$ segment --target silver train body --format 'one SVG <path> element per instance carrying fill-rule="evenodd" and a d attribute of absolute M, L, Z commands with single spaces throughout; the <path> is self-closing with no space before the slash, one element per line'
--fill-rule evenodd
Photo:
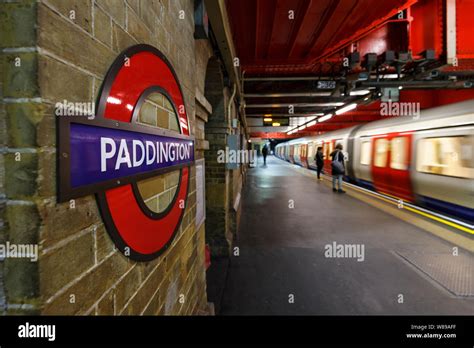
<path fill-rule="evenodd" d="M 322 146 L 325 157 L 325 171 L 330 174 L 329 154 L 337 143 L 343 144 L 346 168 L 345 180 L 384 193 L 439 211 L 455 216 L 470 222 L 474 222 L 474 100 L 423 110 L 418 118 L 403 116 L 389 118 L 316 136 L 299 138 L 277 145 L 275 151 L 276 156 L 311 169 L 316 169 L 314 158 L 317 147 Z"/>

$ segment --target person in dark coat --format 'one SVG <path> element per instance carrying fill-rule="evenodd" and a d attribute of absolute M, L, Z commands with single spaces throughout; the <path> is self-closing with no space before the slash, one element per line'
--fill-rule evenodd
<path fill-rule="evenodd" d="M 264 161 L 264 165 L 266 165 L 266 160 L 268 153 L 268 149 L 267 145 L 264 145 L 263 149 L 262 147 L 262 153 Z"/>
<path fill-rule="evenodd" d="M 342 153 L 343 148 L 342 144 L 338 143 L 335 148 L 335 149 L 330 155 L 332 162 L 331 164 L 332 168 L 332 184 L 334 192 L 345 193 L 342 189 L 342 184 L 343 176 L 345 173 L 344 156 L 343 151 Z M 338 185 L 338 189 L 336 189 L 336 180 Z"/>
<path fill-rule="evenodd" d="M 322 149 L 322 147 L 318 147 L 315 156 L 315 160 L 317 168 L 317 178 L 320 180 L 322 180 L 320 176 L 321 173 L 323 169 L 324 163 L 324 157 Z"/>

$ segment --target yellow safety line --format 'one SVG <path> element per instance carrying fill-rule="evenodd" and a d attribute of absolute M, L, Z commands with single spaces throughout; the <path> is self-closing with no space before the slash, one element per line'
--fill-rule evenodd
<path fill-rule="evenodd" d="M 441 218 L 419 210 L 418 209 L 403 205 L 403 208 L 418 214 L 424 216 L 452 227 L 474 235 L 474 230 L 468 228 L 464 226 L 446 220 Z M 357 188 L 352 186 L 346 186 L 347 187 L 372 196 L 380 199 L 393 205 L 398 205 L 398 203 L 389 200 L 371 193 Z M 395 198 L 400 199 L 390 194 L 382 193 Z"/>
<path fill-rule="evenodd" d="M 470 234 L 474 235 L 474 230 L 464 226 L 446 220 L 441 218 L 419 210 L 415 208 L 409 207 L 404 205 L 403 208 L 423 216 L 442 223 L 449 226 Z M 388 199 L 379 196 L 370 192 L 360 189 L 355 186 L 349 186 L 343 183 L 347 188 L 355 190 L 386 202 L 398 206 L 398 202 L 394 202 Z M 387 195 L 400 200 L 404 202 L 403 200 L 395 196 L 385 193 L 378 193 Z M 327 177 L 326 180 L 330 181 Z"/>
<path fill-rule="evenodd" d="M 446 220 L 418 210 L 414 208 L 404 206 L 404 209 L 406 209 L 429 218 L 445 224 L 451 226 L 451 227 L 459 229 L 470 234 L 474 234 L 474 230 L 452 222 Z"/>

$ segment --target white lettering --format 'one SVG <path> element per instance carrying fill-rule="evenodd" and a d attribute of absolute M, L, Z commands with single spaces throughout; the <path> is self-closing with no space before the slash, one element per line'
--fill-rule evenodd
<path fill-rule="evenodd" d="M 158 163 L 163 163 L 190 160 L 192 155 L 193 143 L 189 142 L 182 143 L 178 142 L 163 142 L 143 141 L 135 139 L 127 142 L 127 139 L 116 139 L 105 137 L 100 137 L 101 172 L 107 172 L 108 168 L 109 160 L 114 160 L 115 164 L 115 170 L 120 170 L 123 164 L 130 168 L 136 168 L 144 165 L 149 166 Z M 239 151 L 237 154 L 239 158 L 244 156 Z"/>
<path fill-rule="evenodd" d="M 123 163 L 127 164 L 128 168 L 132 167 L 130 156 L 127 146 L 127 143 L 125 139 L 122 139 L 120 143 L 117 160 L 116 162 L 115 169 L 116 170 L 120 169 L 121 164 Z"/>
<path fill-rule="evenodd" d="M 23 338 L 48 338 L 48 341 L 55 341 L 55 325 L 40 325 L 30 324 L 27 322 L 23 325 L 19 325 L 18 330 L 18 337 Z"/>
<path fill-rule="evenodd" d="M 147 141 L 145 142 L 146 146 L 146 165 L 151 165 L 155 160 L 156 155 L 155 148 L 155 147 L 151 141 Z M 150 157 L 150 153 L 152 152 L 153 153 L 153 157 Z M 149 150 L 151 149 L 152 151 Z"/>
<path fill-rule="evenodd" d="M 133 144 L 132 154 L 133 158 L 133 167 L 137 167 L 143 164 L 143 163 L 145 159 L 145 150 L 144 146 L 142 142 L 138 140 L 133 140 L 132 144 Z M 141 155 L 141 157 L 138 161 L 137 158 L 137 146 L 140 147 Z"/>
<path fill-rule="evenodd" d="M 112 138 L 101 137 L 101 172 L 105 172 L 107 169 L 107 162 L 106 164 L 107 159 L 110 159 L 114 157 L 116 152 L 116 145 Z M 110 151 L 107 151 L 107 145 L 110 145 Z"/>

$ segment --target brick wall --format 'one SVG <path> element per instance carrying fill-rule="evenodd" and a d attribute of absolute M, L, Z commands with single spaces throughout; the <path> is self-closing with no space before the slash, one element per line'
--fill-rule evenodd
<path fill-rule="evenodd" d="M 2 68 L 0 122 L 1 135 L 0 170 L 0 242 L 40 243 L 40 262 L 32 263 L 27 260 L 7 259 L 0 263 L 0 306 L 8 313 L 81 314 L 194 314 L 207 307 L 204 261 L 204 225 L 195 228 L 196 191 L 194 166 L 191 171 L 191 184 L 187 207 L 180 230 L 169 249 L 156 260 L 144 263 L 133 262 L 116 250 L 104 227 L 93 195 L 77 199 L 73 203 L 56 204 L 56 149 L 54 104 L 65 99 L 70 102 L 95 101 L 106 72 L 116 56 L 127 47 L 139 43 L 145 43 L 157 47 L 167 56 L 176 71 L 183 91 L 192 134 L 197 138 L 197 158 L 202 158 L 207 145 L 203 133 L 205 117 L 195 121 L 197 91 L 203 95 L 207 61 L 213 51 L 206 40 L 194 41 L 193 0 L 46 0 L 38 2 L 26 0 L 0 4 L 1 60 Z M 18 68 L 14 63 L 19 57 L 22 63 Z"/>

